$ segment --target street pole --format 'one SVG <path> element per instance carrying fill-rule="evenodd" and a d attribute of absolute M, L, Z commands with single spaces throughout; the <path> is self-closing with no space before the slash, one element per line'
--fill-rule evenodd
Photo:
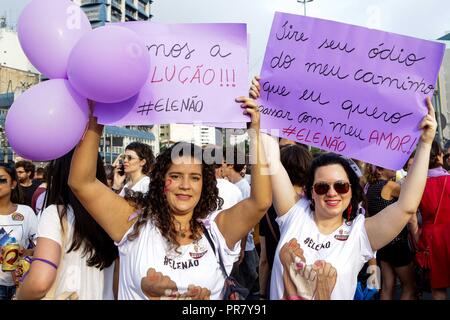
<path fill-rule="evenodd" d="M 314 0 L 297 0 L 298 3 L 302 3 L 304 7 L 304 16 L 306 16 L 306 4 L 313 1 Z"/>

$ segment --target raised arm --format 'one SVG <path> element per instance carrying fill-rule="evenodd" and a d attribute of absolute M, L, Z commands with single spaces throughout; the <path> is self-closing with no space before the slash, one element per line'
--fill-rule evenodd
<path fill-rule="evenodd" d="M 267 159 L 271 173 L 271 179 L 273 199 L 273 204 L 278 216 L 281 216 L 288 212 L 295 204 L 299 200 L 299 196 L 295 190 L 284 167 L 283 166 L 280 161 L 280 153 L 277 139 L 264 134 L 261 135 L 266 153 Z M 249 92 L 250 96 L 257 100 L 260 96 L 260 86 L 259 81 L 260 79 L 257 75 L 252 81 L 252 85 Z"/>
<path fill-rule="evenodd" d="M 368 236 L 373 250 L 377 250 L 383 247 L 398 235 L 408 222 L 413 214 L 415 214 L 420 203 L 426 183 L 427 174 L 431 145 L 435 136 L 437 126 L 433 107 L 429 98 L 427 98 L 428 113 L 423 119 L 420 125 L 422 132 L 419 144 L 418 145 L 412 166 L 401 189 L 398 201 L 387 207 L 375 216 L 366 219 L 365 225 Z"/>
<path fill-rule="evenodd" d="M 260 220 L 272 203 L 272 195 L 269 176 L 265 159 L 264 150 L 260 140 L 260 116 L 256 102 L 252 99 L 244 97 L 240 97 L 235 100 L 242 103 L 241 107 L 245 109 L 244 113 L 250 115 L 252 119 L 250 127 L 248 131 L 250 138 L 250 158 L 252 162 L 251 171 L 251 193 L 249 197 L 230 208 L 221 212 L 216 218 L 216 222 L 227 243 L 228 247 L 231 248 L 251 230 Z"/>
<path fill-rule="evenodd" d="M 97 123 L 97 119 L 91 115 L 89 121 L 88 127 L 84 137 L 78 145 L 74 153 L 72 160 L 68 184 L 81 203 L 91 215 L 108 234 L 114 241 L 119 242 L 131 226 L 133 222 L 128 220 L 135 209 L 125 200 L 116 194 L 105 185 L 96 179 L 96 169 L 97 165 L 98 149 L 103 127 Z"/>

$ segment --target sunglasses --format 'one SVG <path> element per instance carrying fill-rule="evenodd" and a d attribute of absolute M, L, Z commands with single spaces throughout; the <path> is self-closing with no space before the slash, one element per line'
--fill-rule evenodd
<path fill-rule="evenodd" d="M 133 157 L 130 155 L 124 155 L 123 157 L 124 161 L 125 159 L 129 161 L 133 160 L 134 159 L 139 159 L 135 157 Z"/>
<path fill-rule="evenodd" d="M 340 194 L 345 194 L 350 191 L 350 186 L 351 186 L 349 182 L 339 181 L 337 181 L 332 184 L 335 191 Z M 325 182 L 320 182 L 313 185 L 313 188 L 316 194 L 321 195 L 325 195 L 330 190 L 331 186 L 332 185 Z"/>
<path fill-rule="evenodd" d="M 0 184 L 7 184 L 8 182 L 9 181 L 5 178 L 0 178 Z"/>

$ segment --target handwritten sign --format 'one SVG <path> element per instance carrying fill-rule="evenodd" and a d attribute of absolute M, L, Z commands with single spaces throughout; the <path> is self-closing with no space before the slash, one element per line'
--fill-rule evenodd
<path fill-rule="evenodd" d="M 261 96 L 259 100 L 263 128 L 279 130 L 279 136 L 391 169 L 400 169 L 415 148 L 420 136 L 419 125 L 426 112 L 425 97 L 432 96 L 444 50 L 444 45 L 437 43 L 341 23 L 283 13 L 275 13 L 261 74 Z"/>
<path fill-rule="evenodd" d="M 119 24 L 134 31 L 144 39 L 151 63 L 151 67 L 148 80 L 139 94 L 124 102 L 113 104 L 97 104 L 95 113 L 101 124 L 124 125 L 136 125 L 178 123 L 218 122 L 243 122 L 247 121 L 234 99 L 248 92 L 248 68 L 247 33 L 245 24 L 160 24 L 145 22 L 128 22 Z"/>

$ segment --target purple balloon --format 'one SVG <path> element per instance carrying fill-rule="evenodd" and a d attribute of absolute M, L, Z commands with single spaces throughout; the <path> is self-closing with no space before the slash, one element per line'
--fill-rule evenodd
<path fill-rule="evenodd" d="M 87 100 L 74 91 L 67 80 L 57 79 L 43 82 L 32 87 L 17 98 L 6 115 L 5 129 L 8 140 L 14 151 L 24 158 L 36 161 L 46 161 L 58 158 L 71 150 L 80 140 L 85 130 L 88 119 L 89 109 Z"/>
<path fill-rule="evenodd" d="M 77 43 L 70 56 L 68 66 L 68 78 L 72 86 L 82 95 L 94 101 L 106 103 L 116 103 L 127 99 L 137 94 L 146 82 L 150 71 L 150 58 L 143 41 L 135 32 L 123 27 L 115 26 L 107 26 L 98 28 L 87 34 Z"/>
<path fill-rule="evenodd" d="M 23 50 L 30 61 L 39 71 L 51 79 L 63 78 L 67 78 L 67 65 L 70 53 L 73 48 L 83 35 L 92 30 L 91 26 L 87 17 L 80 7 L 69 0 L 33 0 L 25 7 L 20 16 L 18 22 L 18 37 Z"/>

